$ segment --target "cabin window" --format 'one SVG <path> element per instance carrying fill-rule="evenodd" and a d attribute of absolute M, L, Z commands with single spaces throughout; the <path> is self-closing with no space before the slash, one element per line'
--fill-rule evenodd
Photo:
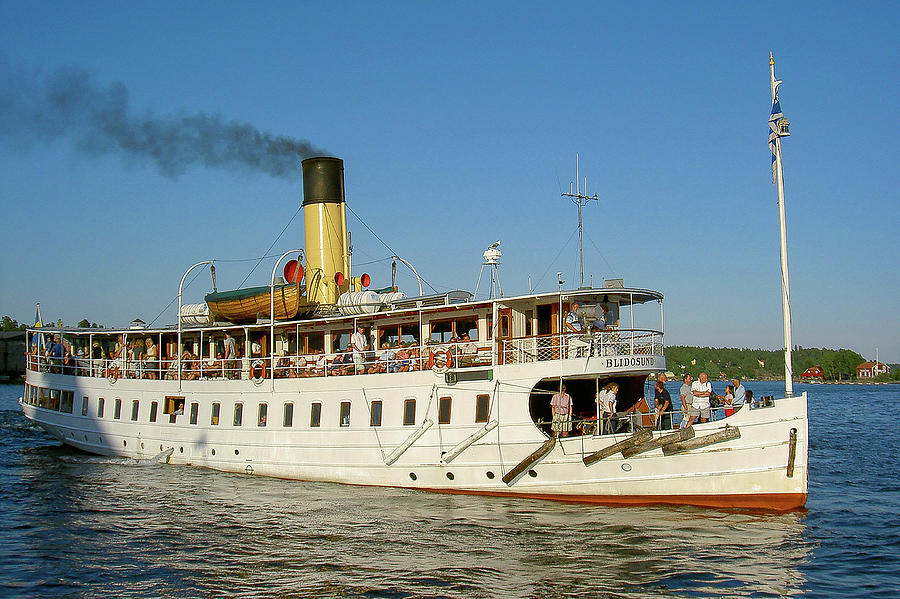
<path fill-rule="evenodd" d="M 455 320 L 455 332 L 457 337 L 461 338 L 463 334 L 468 334 L 471 340 L 474 341 L 478 339 L 477 317 L 468 317 Z"/>
<path fill-rule="evenodd" d="M 489 313 L 486 317 L 486 338 L 489 340 L 493 339 L 493 315 Z"/>
<path fill-rule="evenodd" d="M 104 418 L 105 399 L 101 397 L 98 400 L 97 418 Z"/>
<path fill-rule="evenodd" d="M 448 396 L 440 397 L 439 402 L 439 424 L 449 424 L 451 416 L 451 407 L 452 399 Z"/>
<path fill-rule="evenodd" d="M 508 314 L 504 314 L 500 316 L 500 327 L 499 336 L 502 338 L 509 338 L 510 334 L 510 318 Z"/>
<path fill-rule="evenodd" d="M 453 335 L 453 320 L 448 320 L 446 321 L 437 321 L 431 323 L 431 332 L 430 339 L 435 342 L 441 343 L 448 342 Z"/>
<path fill-rule="evenodd" d="M 321 414 L 322 404 L 317 402 L 311 404 L 310 427 L 320 427 L 321 418 Z"/>
<path fill-rule="evenodd" d="M 220 403 L 215 401 L 212 405 L 211 415 L 211 419 L 210 424 L 214 426 L 219 425 L 220 413 Z"/>
<path fill-rule="evenodd" d="M 153 401 L 151 404 L 149 421 L 154 423 L 157 421 L 158 403 L 157 401 Z"/>
<path fill-rule="evenodd" d="M 55 411 L 59 411 L 60 407 L 60 391 L 56 389 L 49 389 L 49 408 Z"/>
<path fill-rule="evenodd" d="M 382 422 L 382 400 L 374 400 L 371 405 L 370 420 L 370 426 L 374 427 L 381 426 Z"/>
<path fill-rule="evenodd" d="M 331 334 L 331 353 L 336 353 L 347 348 L 350 342 L 351 331 L 347 330 L 345 331 L 333 331 Z"/>
<path fill-rule="evenodd" d="M 183 414 L 185 398 L 184 396 L 166 396 L 163 413 L 166 414 L 172 414 L 180 409 Z"/>
<path fill-rule="evenodd" d="M 242 425 L 242 413 L 243 403 L 236 403 L 234 406 L 233 426 L 238 427 Z"/>
<path fill-rule="evenodd" d="M 554 304 L 546 304 L 537 306 L 537 335 L 550 335 L 553 331 L 553 320 Z"/>
<path fill-rule="evenodd" d="M 324 353 L 324 332 L 318 332 L 316 333 L 303 334 L 299 336 L 298 354 L 303 354 Z"/>
<path fill-rule="evenodd" d="M 122 403 L 121 399 L 117 398 L 115 399 L 114 410 L 114 418 L 116 419 L 120 419 L 121 415 L 121 407 Z"/>
<path fill-rule="evenodd" d="M 340 405 L 340 427 L 350 427 L 350 414 L 351 402 L 347 401 L 343 401 Z"/>
<path fill-rule="evenodd" d="M 490 401 L 490 396 L 486 394 L 476 396 L 475 422 L 478 423 L 487 422 L 489 417 Z"/>
<path fill-rule="evenodd" d="M 525 312 L 525 336 L 530 338 L 533 334 L 533 310 L 529 310 Z"/>
<path fill-rule="evenodd" d="M 257 423 L 258 427 L 267 427 L 267 404 L 263 404 L 259 404 L 258 409 L 258 418 Z"/>
<path fill-rule="evenodd" d="M 294 403 L 284 403 L 283 426 L 286 427 L 292 427 L 293 417 L 293 413 Z"/>
<path fill-rule="evenodd" d="M 190 425 L 196 425 L 198 421 L 199 404 L 192 401 L 190 411 Z"/>
<path fill-rule="evenodd" d="M 399 340 L 406 344 L 419 345 L 419 328 L 418 324 L 404 324 L 400 325 L 389 325 L 379 328 L 380 339 L 380 343 L 388 342 L 393 348 Z"/>
<path fill-rule="evenodd" d="M 131 421 L 137 421 L 139 413 L 139 400 L 133 400 L 132 404 L 131 417 Z"/>
<path fill-rule="evenodd" d="M 74 396 L 74 391 L 62 391 L 61 396 L 61 401 L 59 411 L 71 414 L 73 410 Z"/>
<path fill-rule="evenodd" d="M 405 399 L 404 406 L 403 425 L 406 426 L 415 424 L 416 400 L 414 399 Z"/>
<path fill-rule="evenodd" d="M 88 415 L 89 407 L 89 403 L 88 396 L 83 396 L 82 408 L 81 412 L 82 416 L 86 416 Z"/>

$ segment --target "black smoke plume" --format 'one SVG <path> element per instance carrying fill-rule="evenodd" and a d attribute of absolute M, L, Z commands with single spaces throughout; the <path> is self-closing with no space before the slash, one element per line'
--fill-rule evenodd
<path fill-rule="evenodd" d="M 93 155 L 117 153 L 129 161 L 136 159 L 153 161 L 162 175 L 175 178 L 197 164 L 212 168 L 261 172 L 280 178 L 297 178 L 300 172 L 299 161 L 303 158 L 326 153 L 305 141 L 260 131 L 250 124 L 226 120 L 218 114 L 197 113 L 162 116 L 147 112 L 136 114 L 130 108 L 127 87 L 117 82 L 103 88 L 86 69 L 66 66 L 48 74 L 13 67 L 0 56 L 0 140 L 26 147 L 38 143 L 46 143 L 69 138 L 78 150 Z"/>

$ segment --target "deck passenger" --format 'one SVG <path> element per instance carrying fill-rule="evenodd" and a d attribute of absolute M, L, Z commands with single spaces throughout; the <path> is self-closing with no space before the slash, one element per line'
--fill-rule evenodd
<path fill-rule="evenodd" d="M 616 418 L 617 398 L 617 394 L 619 390 L 619 385 L 613 381 L 604 386 L 596 400 L 600 405 L 603 421 L 603 425 L 602 434 L 610 434 L 616 432 L 618 426 L 618 422 Z"/>
<path fill-rule="evenodd" d="M 472 342 L 468 333 L 462 333 L 461 342 L 459 348 L 459 366 L 469 366 L 473 365 L 477 357 L 478 350 L 476 345 Z"/>
<path fill-rule="evenodd" d="M 357 373 L 365 373 L 365 358 L 366 352 L 369 348 L 369 342 L 363 325 L 358 325 L 355 333 L 351 336 L 350 345 L 348 349 L 352 347 L 352 361 Z"/>
<path fill-rule="evenodd" d="M 700 414 L 699 421 L 703 423 L 710 421 L 710 398 L 712 394 L 712 388 L 705 372 L 701 372 L 699 376 L 699 380 L 695 381 L 691 384 L 691 392 L 694 398 L 693 406 L 699 410 Z"/>
<path fill-rule="evenodd" d="M 724 414 L 726 418 L 734 414 L 734 409 L 733 405 L 734 397 L 734 385 L 727 385 L 725 390 L 725 394 L 722 399 L 724 406 Z"/>
<path fill-rule="evenodd" d="M 671 412 L 672 404 L 670 394 L 665 386 L 666 378 L 662 373 L 655 384 L 654 400 L 656 412 L 656 426 L 657 430 L 668 430 L 672 428 L 672 417 Z"/>
<path fill-rule="evenodd" d="M 590 347 L 589 343 L 586 343 L 582 337 L 584 333 L 584 329 L 578 311 L 580 304 L 576 301 L 571 304 L 570 309 L 565 318 L 565 330 L 569 338 L 568 344 L 569 358 L 581 357 L 585 354 L 586 349 Z"/>
<path fill-rule="evenodd" d="M 681 428 L 686 428 L 692 425 L 700 417 L 700 412 L 693 405 L 693 398 L 691 386 L 692 378 L 690 374 L 685 374 L 683 378 L 683 384 L 680 389 L 680 394 L 682 410 L 682 415 Z"/>
<path fill-rule="evenodd" d="M 225 331 L 224 352 L 224 367 L 226 376 L 229 380 L 235 378 L 235 371 L 236 373 L 235 362 L 237 353 L 236 350 L 236 344 L 234 339 L 229 331 Z"/>
<path fill-rule="evenodd" d="M 398 365 L 395 359 L 396 353 L 391 347 L 389 342 L 384 342 L 382 345 L 382 350 L 379 355 L 377 367 L 379 372 L 383 372 L 390 373 L 397 372 Z"/>
<path fill-rule="evenodd" d="M 154 380 L 158 378 L 158 363 L 159 353 L 158 346 L 153 342 L 152 338 L 148 337 L 145 342 L 146 350 L 145 352 L 146 366 L 145 372 L 146 378 Z"/>
<path fill-rule="evenodd" d="M 742 384 L 739 377 L 736 377 L 731 380 L 734 386 L 734 399 L 732 400 L 733 412 L 739 411 L 746 403 L 746 390 Z"/>
<path fill-rule="evenodd" d="M 552 415 L 552 423 L 551 428 L 555 437 L 567 437 L 572 429 L 572 424 L 571 415 L 573 404 L 571 396 L 567 393 L 565 384 L 561 384 L 559 392 L 554 394 L 551 398 L 550 404 Z"/>

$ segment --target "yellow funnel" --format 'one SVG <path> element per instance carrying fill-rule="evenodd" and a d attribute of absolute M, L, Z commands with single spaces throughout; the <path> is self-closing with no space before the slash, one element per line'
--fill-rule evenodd
<path fill-rule="evenodd" d="M 343 161 L 333 157 L 314 157 L 302 161 L 303 183 L 303 202 L 305 239 L 307 301 L 323 304 L 336 304 L 338 296 L 349 289 L 350 281 L 349 260 L 347 249 L 347 230 L 344 191 Z M 339 272 L 344 277 L 340 285 L 335 279 Z"/>

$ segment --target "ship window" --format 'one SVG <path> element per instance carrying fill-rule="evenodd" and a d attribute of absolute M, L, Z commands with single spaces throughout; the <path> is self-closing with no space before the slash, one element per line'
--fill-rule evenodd
<path fill-rule="evenodd" d="M 105 399 L 101 397 L 98 400 L 97 418 L 104 418 Z"/>
<path fill-rule="evenodd" d="M 448 396 L 440 397 L 439 402 L 439 424 L 449 424 L 451 415 L 451 407 L 452 399 Z"/>
<path fill-rule="evenodd" d="M 133 400 L 132 404 L 131 417 L 131 421 L 137 421 L 139 413 L 139 400 Z"/>
<path fill-rule="evenodd" d="M 197 402 L 192 402 L 190 410 L 190 424 L 196 425 L 198 421 L 198 410 L 199 406 Z"/>
<path fill-rule="evenodd" d="M 453 321 L 449 320 L 445 321 L 431 322 L 431 331 L 430 340 L 441 343 L 448 342 L 453 335 Z"/>
<path fill-rule="evenodd" d="M 258 407 L 258 427 L 267 427 L 267 404 L 261 403 Z"/>
<path fill-rule="evenodd" d="M 220 412 L 220 403 L 215 401 L 212 405 L 211 416 L 211 422 L 210 420 L 211 425 L 216 426 L 219 424 Z"/>
<path fill-rule="evenodd" d="M 74 396 L 74 391 L 62 391 L 61 398 L 60 411 L 71 414 L 73 410 Z"/>
<path fill-rule="evenodd" d="M 166 396 L 165 401 L 163 413 L 166 414 L 170 414 L 177 411 L 181 409 L 183 414 L 185 396 Z"/>
<path fill-rule="evenodd" d="M 340 405 L 340 427 L 350 427 L 350 412 L 351 402 L 347 401 L 343 401 Z"/>
<path fill-rule="evenodd" d="M 404 408 L 403 425 L 407 426 L 410 425 L 414 425 L 415 423 L 416 399 L 406 399 L 404 403 Z"/>
<path fill-rule="evenodd" d="M 81 413 L 83 417 L 88 415 L 89 407 L 89 401 L 88 396 L 83 396 L 82 409 Z"/>
<path fill-rule="evenodd" d="M 56 411 L 59 411 L 60 405 L 60 391 L 56 389 L 49 389 L 49 409 Z"/>
<path fill-rule="evenodd" d="M 489 417 L 490 398 L 489 395 L 483 394 L 485 395 L 477 395 L 476 400 L 475 421 L 476 423 L 487 422 Z"/>
<path fill-rule="evenodd" d="M 461 338 L 463 334 L 469 334 L 470 340 L 475 341 L 478 339 L 478 335 L 477 318 L 473 317 L 465 318 L 458 319 L 455 323 L 455 332 L 457 337 Z"/>
<path fill-rule="evenodd" d="M 489 340 L 493 339 L 493 315 L 489 313 L 486 317 L 486 338 Z"/>
<path fill-rule="evenodd" d="M 336 353 L 344 349 L 349 345 L 350 335 L 350 330 L 345 331 L 332 331 L 331 336 L 332 344 L 331 349 L 331 353 Z"/>
<path fill-rule="evenodd" d="M 285 403 L 284 406 L 283 427 L 292 427 L 293 417 L 293 413 L 294 403 Z"/>
<path fill-rule="evenodd" d="M 116 419 L 120 419 L 121 415 L 121 406 L 122 402 L 121 399 L 117 398 L 115 399 L 114 412 L 114 418 Z"/>
<path fill-rule="evenodd" d="M 530 338 L 533 334 L 533 311 L 529 310 L 525 312 L 525 336 Z"/>
<path fill-rule="evenodd" d="M 158 405 L 158 401 L 152 401 L 151 404 L 149 421 L 154 423 L 157 421 Z"/>
<path fill-rule="evenodd" d="M 382 400 L 373 400 L 371 405 L 370 422 L 370 426 L 381 426 L 382 422 Z"/>
<path fill-rule="evenodd" d="M 322 404 L 317 402 L 311 404 L 310 427 L 320 427 L 321 416 L 321 412 Z"/>
<path fill-rule="evenodd" d="M 234 408 L 233 426 L 238 427 L 242 425 L 242 410 L 243 406 L 242 403 L 235 403 Z"/>

